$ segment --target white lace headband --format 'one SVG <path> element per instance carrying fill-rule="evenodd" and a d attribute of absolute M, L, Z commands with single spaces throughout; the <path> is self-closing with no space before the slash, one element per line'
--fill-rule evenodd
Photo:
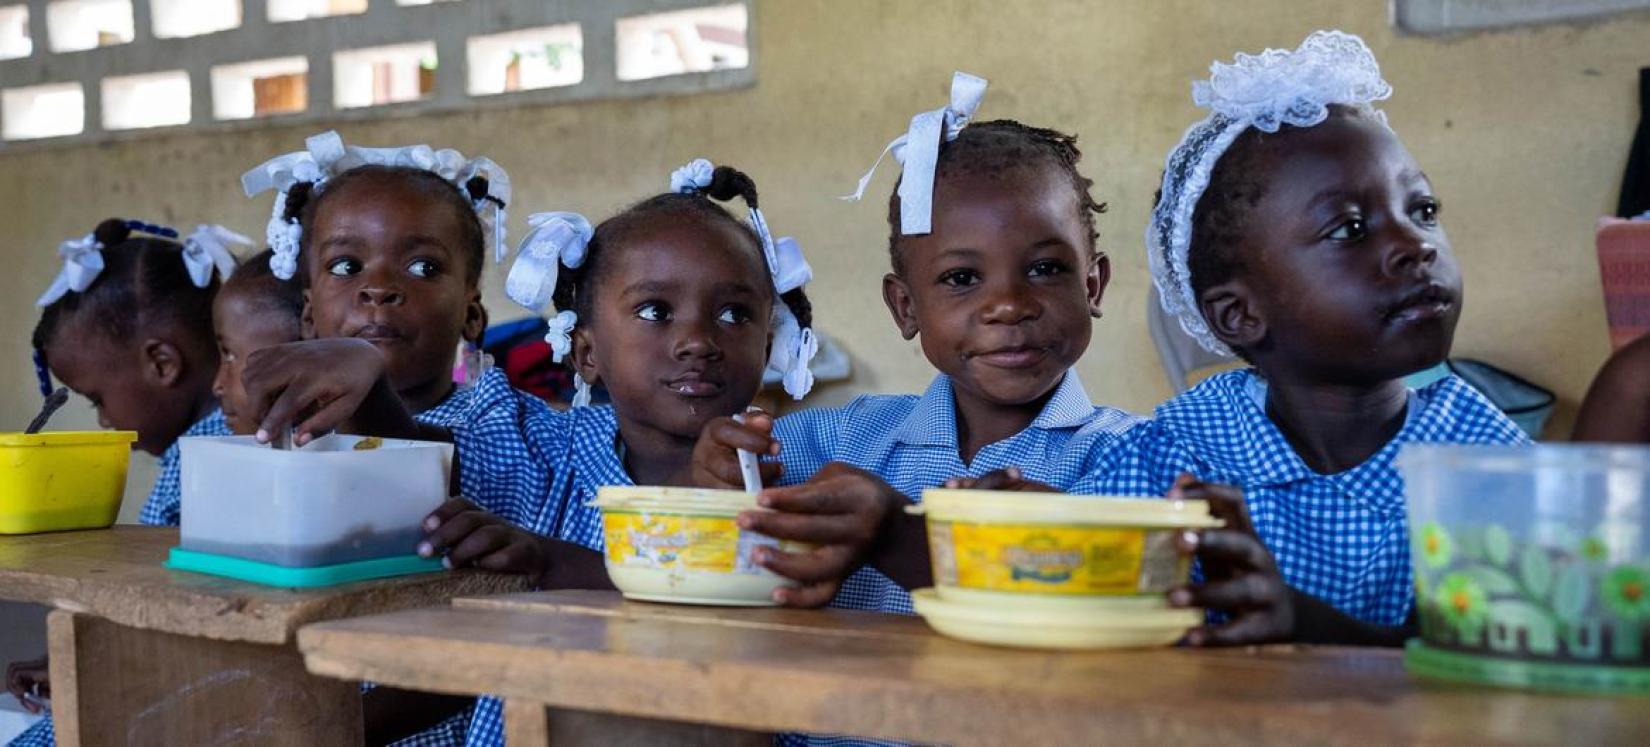
<path fill-rule="evenodd" d="M 892 140 L 871 167 L 861 178 L 854 193 L 842 197 L 848 200 L 860 200 L 882 159 L 891 153 L 902 166 L 903 172 L 897 191 L 900 200 L 901 235 L 917 235 L 931 233 L 932 195 L 940 143 L 955 140 L 977 110 L 988 84 L 984 79 L 960 71 L 954 73 L 948 106 L 920 113 L 912 119 L 907 132 Z"/>
<path fill-rule="evenodd" d="M 1211 352 L 1228 355 L 1232 352 L 1214 336 L 1202 315 L 1192 286 L 1188 262 L 1194 211 L 1221 156 L 1242 133 L 1251 128 L 1275 134 L 1283 125 L 1308 128 L 1327 120 L 1330 104 L 1367 108 L 1391 95 L 1391 88 L 1382 78 L 1374 55 L 1359 37 L 1338 31 L 1315 31 L 1294 51 L 1268 49 L 1259 55 L 1237 54 L 1231 64 L 1212 62 L 1210 79 L 1193 83 L 1193 103 L 1211 110 L 1208 117 L 1192 125 L 1166 159 L 1160 198 L 1145 235 L 1150 270 L 1165 312 L 1177 317 L 1184 331 Z"/>
<path fill-rule="evenodd" d="M 206 288 L 216 275 L 227 281 L 237 263 L 227 247 L 231 243 L 251 245 L 251 240 L 219 225 L 201 224 L 182 244 L 181 258 L 192 283 L 199 288 Z M 105 248 L 93 232 L 82 237 L 66 240 L 59 245 L 58 252 L 64 263 L 62 269 L 36 303 L 37 307 L 48 306 L 71 292 L 84 293 L 106 267 L 102 253 Z M 172 241 L 177 240 L 177 232 L 171 228 L 134 221 L 126 221 L 127 226 L 131 231 L 150 234 Z"/>
<path fill-rule="evenodd" d="M 313 192 L 318 194 L 329 180 L 351 169 L 365 165 L 402 166 L 430 171 L 456 186 L 476 211 L 494 252 L 495 261 L 502 261 L 507 256 L 506 231 L 506 208 L 511 198 L 511 185 L 508 173 L 485 156 L 468 159 L 453 149 L 436 150 L 427 145 L 415 145 L 395 148 L 373 148 L 345 145 L 336 131 L 328 131 L 306 138 L 306 149 L 276 157 L 245 173 L 242 178 L 243 190 L 250 197 L 272 189 L 277 193 L 267 231 L 268 244 L 273 251 L 270 268 L 280 279 L 290 279 L 295 272 L 302 233 L 298 220 L 285 218 L 288 191 L 298 183 L 309 183 Z M 488 181 L 488 194 L 473 199 L 465 186 L 477 175 Z"/>

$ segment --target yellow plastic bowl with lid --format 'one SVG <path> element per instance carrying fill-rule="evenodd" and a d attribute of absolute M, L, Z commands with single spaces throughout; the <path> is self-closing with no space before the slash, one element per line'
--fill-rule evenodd
<path fill-rule="evenodd" d="M 1178 531 L 1221 526 L 1203 501 L 1078 496 L 1050 493 L 932 489 L 925 491 L 922 504 L 909 510 L 926 516 L 937 599 L 944 602 L 1042 607 L 1059 610 L 1106 608 L 1125 611 L 1156 612 L 1165 609 L 1163 596 L 1170 588 L 1188 581 L 1190 562 L 1176 551 L 1172 540 Z"/>
<path fill-rule="evenodd" d="M 794 552 L 808 550 L 806 545 L 779 541 L 765 535 L 740 529 L 734 519 L 743 510 L 759 510 L 754 495 L 739 491 L 660 487 L 608 487 L 601 488 L 593 505 L 602 510 L 606 568 L 615 585 L 629 599 L 670 603 L 731 606 L 774 606 L 773 590 L 794 584 L 754 563 L 750 553 L 763 545 Z"/>
<path fill-rule="evenodd" d="M 11 433 L 0 434 L 0 534 L 21 534 L 107 527 L 114 523 L 124 494 L 131 448 L 138 434 L 130 431 L 89 431 L 29 434 Z"/>

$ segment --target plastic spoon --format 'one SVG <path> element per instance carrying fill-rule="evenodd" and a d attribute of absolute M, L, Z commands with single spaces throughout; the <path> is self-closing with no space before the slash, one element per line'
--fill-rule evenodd
<path fill-rule="evenodd" d="M 754 453 L 743 449 L 737 449 L 737 455 L 746 493 L 752 494 L 759 493 L 763 487 L 758 466 L 758 462 Z M 735 422 L 744 423 L 745 419 L 744 414 L 736 414 L 732 416 Z"/>
<path fill-rule="evenodd" d="M 66 387 L 59 387 L 47 396 L 40 411 L 28 425 L 24 433 L 30 435 L 39 433 L 44 427 L 52 416 L 67 402 L 69 393 Z"/>

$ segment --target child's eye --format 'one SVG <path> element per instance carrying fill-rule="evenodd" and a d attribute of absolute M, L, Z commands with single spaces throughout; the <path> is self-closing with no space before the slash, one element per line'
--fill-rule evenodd
<path fill-rule="evenodd" d="M 327 264 L 326 269 L 330 275 L 341 277 L 348 277 L 359 273 L 363 269 L 361 264 L 357 259 L 345 257 L 333 260 Z"/>
<path fill-rule="evenodd" d="M 423 278 L 429 278 L 435 275 L 439 270 L 439 266 L 434 261 L 426 259 L 418 259 L 411 262 L 407 267 L 408 272 L 416 277 Z"/>
<path fill-rule="evenodd" d="M 635 313 L 638 318 L 651 322 L 660 322 L 667 321 L 669 317 L 669 308 L 663 304 L 654 302 L 648 302 L 640 305 L 636 308 Z"/>
<path fill-rule="evenodd" d="M 940 284 L 956 287 L 965 287 L 977 284 L 980 279 L 979 273 L 973 270 L 965 269 L 958 269 L 945 272 L 939 278 Z"/>
<path fill-rule="evenodd" d="M 1439 202 L 1430 199 L 1423 201 L 1413 208 L 1411 214 L 1412 219 L 1421 225 L 1430 226 L 1437 225 L 1441 206 Z"/>
<path fill-rule="evenodd" d="M 743 306 L 736 305 L 724 308 L 719 315 L 717 320 L 721 323 L 731 325 L 736 325 L 748 323 L 752 318 L 750 311 Z"/>
<path fill-rule="evenodd" d="M 1367 226 L 1363 219 L 1355 218 L 1342 223 L 1329 233 L 1328 238 L 1339 241 L 1354 241 L 1363 238 L 1367 232 Z"/>
<path fill-rule="evenodd" d="M 1066 265 L 1062 262 L 1050 259 L 1045 259 L 1033 263 L 1028 274 L 1033 277 L 1058 275 L 1067 271 Z"/>

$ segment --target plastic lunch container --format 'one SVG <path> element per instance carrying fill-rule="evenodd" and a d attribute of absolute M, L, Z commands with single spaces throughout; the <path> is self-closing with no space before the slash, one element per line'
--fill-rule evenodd
<path fill-rule="evenodd" d="M 0 534 L 17 534 L 107 527 L 115 522 L 124 492 L 131 450 L 137 434 L 130 431 L 89 431 L 85 432 L 12 433 L 0 434 L 0 513 Z"/>
<path fill-rule="evenodd" d="M 773 606 L 772 593 L 776 588 L 795 585 L 752 562 L 752 549 L 765 545 L 793 552 L 807 549 L 806 545 L 785 542 L 738 528 L 734 519 L 741 511 L 758 509 L 754 495 L 739 491 L 683 488 L 610 486 L 601 488 L 593 505 L 602 509 L 606 568 L 615 585 L 629 599 L 688 604 L 732 606 Z"/>
<path fill-rule="evenodd" d="M 1205 502 L 1078 496 L 1050 493 L 932 489 L 924 492 L 923 503 L 907 510 L 926 515 L 937 597 L 949 601 L 991 605 L 1008 604 L 1066 609 L 1134 601 L 1157 603 L 1170 588 L 1187 581 L 1190 563 L 1174 549 L 1173 537 L 1176 530 L 1219 526 Z"/>
<path fill-rule="evenodd" d="M 440 569 L 440 560 L 418 558 L 414 550 L 423 537 L 421 521 L 446 500 L 452 445 L 332 434 L 291 450 L 275 450 L 247 436 L 182 438 L 182 539 L 167 563 L 172 567 L 280 586 L 312 586 Z"/>
<path fill-rule="evenodd" d="M 1406 445 L 1397 462 L 1406 482 L 1417 606 L 1423 634 L 1409 644 L 1405 661 L 1411 672 L 1425 677 L 1540 690 L 1650 694 L 1650 448 L 1554 444 L 1526 447 Z"/>

